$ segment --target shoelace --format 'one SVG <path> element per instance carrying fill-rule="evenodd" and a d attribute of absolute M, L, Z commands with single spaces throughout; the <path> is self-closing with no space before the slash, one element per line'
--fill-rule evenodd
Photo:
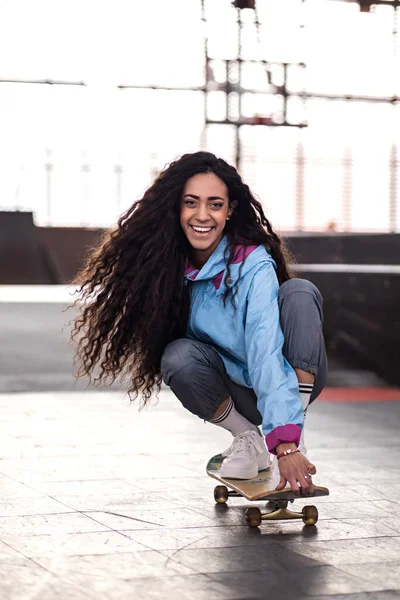
<path fill-rule="evenodd" d="M 226 458 L 228 456 L 234 451 L 232 450 L 241 450 L 245 444 L 245 440 L 246 440 L 246 444 L 247 446 L 251 446 L 251 442 L 250 441 L 253 436 L 248 434 L 250 434 L 253 432 L 247 431 L 234 438 L 234 439 L 231 445 L 223 452 L 223 456 Z"/>
<path fill-rule="evenodd" d="M 229 450 L 229 454 L 230 454 L 234 451 L 238 452 L 244 450 L 248 448 L 252 448 L 251 440 L 252 436 L 249 432 L 243 432 L 245 433 L 241 434 L 236 438 L 234 440 Z"/>

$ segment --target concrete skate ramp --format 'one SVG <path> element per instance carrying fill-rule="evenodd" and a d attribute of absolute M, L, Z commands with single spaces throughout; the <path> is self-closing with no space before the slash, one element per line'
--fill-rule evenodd
<path fill-rule="evenodd" d="M 400 234 L 352 234 L 302 235 L 298 234 L 287 239 L 289 249 L 296 256 L 298 276 L 312 281 L 320 290 L 324 299 L 324 326 L 326 342 L 330 352 L 340 360 L 345 360 L 347 364 L 373 371 L 388 382 L 400 386 L 400 371 L 398 366 L 400 358 L 399 344 L 400 334 L 399 300 L 400 296 Z"/>
<path fill-rule="evenodd" d="M 32 284 L 53 284 L 60 283 L 56 270 L 50 256 L 43 244 L 34 225 L 32 212 L 0 212 L 0 283 L 5 284 L 22 284 L 28 282 Z"/>
<path fill-rule="evenodd" d="M 398 265 L 400 260 L 400 235 L 385 233 L 379 234 L 363 233 L 324 233 L 297 234 L 293 233 L 285 239 L 289 250 L 299 264 L 367 264 Z"/>
<path fill-rule="evenodd" d="M 60 282 L 66 284 L 71 282 L 84 265 L 85 260 L 92 248 L 97 247 L 101 240 L 104 234 L 104 230 L 99 228 L 69 227 L 37 227 L 38 235 L 52 260 Z"/>

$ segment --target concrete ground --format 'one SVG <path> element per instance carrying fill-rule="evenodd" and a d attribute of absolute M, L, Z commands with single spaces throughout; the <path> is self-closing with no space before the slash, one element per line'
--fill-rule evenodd
<path fill-rule="evenodd" d="M 330 487 L 330 496 L 315 500 L 320 516 L 316 526 L 304 527 L 300 521 L 264 523 L 258 528 L 248 528 L 243 520 L 248 501 L 231 498 L 226 506 L 213 503 L 213 482 L 205 473 L 206 460 L 229 444 L 229 434 L 188 414 L 168 390 L 162 391 L 158 402 L 139 412 L 121 390 L 72 390 L 71 356 L 66 348 L 66 334 L 58 334 L 64 321 L 61 304 L 0 303 L 0 377 L 1 383 L 0 406 L 0 600 L 174 599 L 303 599 L 389 600 L 400 597 L 400 439 L 400 402 L 316 402 L 309 411 L 306 438 L 310 456 L 319 470 L 314 482 Z M 311 502 L 296 501 L 294 508 Z"/>

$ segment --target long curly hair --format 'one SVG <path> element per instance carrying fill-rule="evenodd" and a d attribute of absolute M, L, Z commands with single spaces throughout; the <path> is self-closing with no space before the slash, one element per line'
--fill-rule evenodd
<path fill-rule="evenodd" d="M 224 229 L 229 243 L 226 259 L 228 270 L 236 244 L 264 245 L 275 261 L 278 280 L 280 284 L 290 278 L 288 267 L 288 253 L 266 217 L 260 204 L 243 181 L 235 168 L 209 152 L 197 152 L 184 155 L 162 171 L 140 200 L 136 201 L 121 217 L 113 230 L 107 232 L 100 246 L 94 250 L 74 282 L 78 287 L 78 296 L 74 303 L 79 310 L 70 337 L 76 344 L 76 356 L 79 364 L 77 377 L 89 377 L 95 385 L 111 383 L 117 379 L 128 380 L 128 392 L 131 400 L 140 396 L 145 405 L 154 391 L 159 392 L 161 384 L 160 362 L 164 349 L 169 342 L 185 335 L 190 307 L 190 287 L 183 284 L 186 262 L 190 255 L 190 245 L 180 225 L 180 206 L 183 189 L 188 179 L 199 173 L 213 173 L 227 185 L 230 202 L 235 208 Z"/>

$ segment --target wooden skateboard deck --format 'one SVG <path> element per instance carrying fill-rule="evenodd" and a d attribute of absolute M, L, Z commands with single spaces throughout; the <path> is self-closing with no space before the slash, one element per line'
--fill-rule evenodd
<path fill-rule="evenodd" d="M 270 469 L 266 469 L 259 472 L 257 477 L 248 480 L 232 479 L 225 479 L 220 476 L 220 470 L 223 459 L 222 455 L 220 454 L 211 458 L 208 462 L 206 469 L 208 475 L 245 498 L 251 501 L 261 500 L 274 501 L 292 501 L 296 499 L 329 495 L 329 490 L 325 487 L 317 486 L 312 484 L 308 490 L 292 491 L 289 487 L 279 491 L 275 489 L 277 482 L 272 483 L 272 474 Z"/>

